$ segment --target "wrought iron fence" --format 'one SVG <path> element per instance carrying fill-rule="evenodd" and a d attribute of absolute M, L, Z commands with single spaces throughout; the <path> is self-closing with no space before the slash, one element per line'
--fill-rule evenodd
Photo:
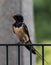
<path fill-rule="evenodd" d="M 26 45 L 30 46 L 30 65 L 32 65 L 32 52 L 31 47 L 34 46 L 41 46 L 42 48 L 42 65 L 44 65 L 44 46 L 51 46 L 51 44 L 22 44 L 19 43 L 15 44 L 0 44 L 0 46 L 6 46 L 6 65 L 8 65 L 8 60 L 9 62 L 8 57 L 8 47 L 11 46 L 18 46 L 18 65 L 22 65 L 20 63 L 20 46 L 26 46 Z"/>

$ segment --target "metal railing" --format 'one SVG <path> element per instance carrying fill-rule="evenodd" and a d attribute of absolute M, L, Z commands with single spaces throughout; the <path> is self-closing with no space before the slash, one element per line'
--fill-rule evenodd
<path fill-rule="evenodd" d="M 18 65 L 22 65 L 20 63 L 20 46 L 26 46 L 26 45 L 30 46 L 30 65 L 32 65 L 32 51 L 31 47 L 34 46 L 41 46 L 42 48 L 42 65 L 44 65 L 44 46 L 51 46 L 51 44 L 22 44 L 19 43 L 15 44 L 0 44 L 0 46 L 6 46 L 6 65 L 8 65 L 8 60 L 9 62 L 8 57 L 8 47 L 11 46 L 18 46 Z"/>

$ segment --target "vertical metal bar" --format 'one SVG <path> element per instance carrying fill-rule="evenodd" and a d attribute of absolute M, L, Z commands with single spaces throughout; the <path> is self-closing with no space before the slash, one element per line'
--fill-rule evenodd
<path fill-rule="evenodd" d="M 6 65 L 8 65 L 8 45 L 6 45 Z"/>
<path fill-rule="evenodd" d="M 30 65 L 32 65 L 32 46 L 30 46 Z"/>
<path fill-rule="evenodd" d="M 44 46 L 42 46 L 42 65 L 44 65 Z"/>
<path fill-rule="evenodd" d="M 20 45 L 18 45 L 18 65 L 20 65 Z"/>

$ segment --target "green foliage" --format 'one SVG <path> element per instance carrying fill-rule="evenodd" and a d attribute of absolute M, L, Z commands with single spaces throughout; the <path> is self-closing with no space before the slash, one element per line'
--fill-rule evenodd
<path fill-rule="evenodd" d="M 51 40 L 51 8 L 50 4 L 51 6 L 51 1 L 49 0 L 34 0 L 34 9 L 35 21 L 35 25 L 36 37 L 36 42 L 42 42 L 44 40 Z M 43 3 L 44 3 L 44 4 L 43 5 Z"/>
<path fill-rule="evenodd" d="M 51 44 L 51 0 L 33 0 L 34 4 L 34 17 L 35 21 L 34 19 L 35 25 L 35 30 L 36 42 L 40 43 L 43 42 L 47 42 L 45 43 L 50 42 Z M 45 59 L 50 63 L 48 65 L 51 65 L 51 57 L 50 59 L 51 55 L 51 51 L 50 53 L 51 49 L 50 47 L 45 47 Z M 41 59 L 37 56 L 37 65 L 42 65 L 42 63 Z M 42 50 L 41 52 L 41 47 L 37 47 L 37 48 L 41 55 Z M 47 65 L 46 63 L 44 64 Z"/>
<path fill-rule="evenodd" d="M 49 16 L 49 14 L 45 12 L 39 12 L 41 13 L 37 13 L 35 17 L 35 25 L 36 37 L 36 41 L 38 42 L 42 42 L 44 40 L 51 40 L 51 16 Z"/>

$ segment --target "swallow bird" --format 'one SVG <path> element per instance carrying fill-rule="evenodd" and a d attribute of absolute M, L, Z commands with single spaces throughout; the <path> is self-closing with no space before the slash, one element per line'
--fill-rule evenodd
<path fill-rule="evenodd" d="M 16 15 L 13 16 L 13 17 L 15 21 L 16 22 L 12 25 L 13 31 L 17 36 L 20 41 L 21 42 L 26 44 L 31 43 L 32 45 L 31 39 L 30 41 L 30 37 L 27 26 L 26 25 L 24 22 L 24 19 L 22 15 L 18 14 Z M 42 57 L 40 53 L 32 46 L 32 53 L 35 54 L 36 54 L 40 57 Z M 24 46 L 29 50 L 30 50 L 30 46 Z M 46 59 L 45 61 L 47 62 Z"/>

